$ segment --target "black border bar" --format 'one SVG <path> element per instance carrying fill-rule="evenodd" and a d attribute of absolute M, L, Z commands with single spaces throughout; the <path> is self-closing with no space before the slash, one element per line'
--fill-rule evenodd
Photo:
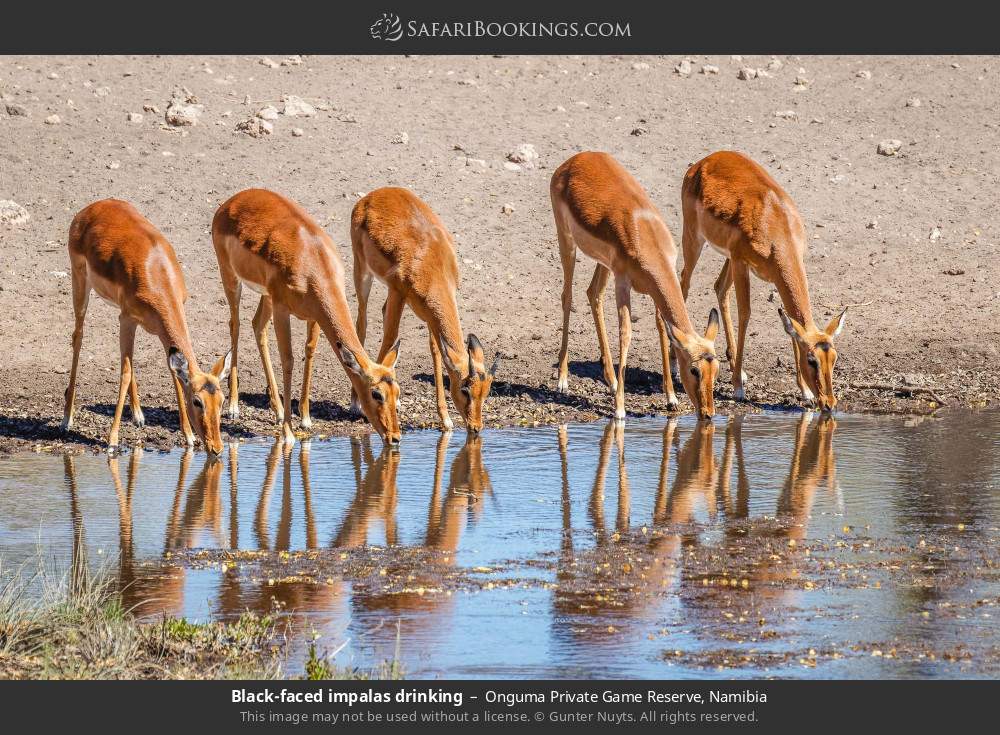
<path fill-rule="evenodd" d="M 505 732 L 606 731 L 613 726 L 616 732 L 651 732 L 748 728 L 764 732 L 813 730 L 846 732 L 938 732 L 994 720 L 994 705 L 1000 686 L 997 681 L 752 681 L 742 682 L 636 681 L 595 682 L 575 681 L 452 681 L 417 680 L 389 682 L 331 681 L 207 682 L 0 682 L 0 695 L 5 723 L 13 733 L 24 731 L 16 725 L 30 723 L 32 731 L 74 732 L 94 728 L 103 731 L 183 732 L 195 727 L 198 732 L 327 730 L 348 728 L 352 732 L 395 732 L 415 727 L 436 731 L 477 731 L 503 728 Z M 273 703 L 234 702 L 233 691 L 271 692 Z M 507 695 L 540 695 L 545 701 L 518 702 L 490 701 L 490 691 Z M 711 703 L 711 691 L 746 695 L 749 701 Z M 604 693 L 638 695 L 640 702 L 608 703 Z M 442 701 L 427 704 L 399 700 L 431 692 Z M 552 692 L 568 692 L 575 701 L 554 701 Z M 281 696 L 300 696 L 304 701 L 281 704 Z M 423 715 L 442 712 L 445 719 L 428 722 Z M 305 720 L 292 728 L 286 720 L 293 715 Z M 348 704 L 341 699 L 353 691 L 358 701 Z M 655 692 L 663 701 L 652 702 L 649 692 Z M 581 694 L 597 701 L 580 703 Z"/>
<path fill-rule="evenodd" d="M 54 5 L 40 2 L 7 2 L 0 17 L 0 54 L 210 54 L 691 54 L 700 53 L 783 54 L 842 53 L 884 54 L 997 53 L 1000 49 L 996 5 L 956 0 L 946 3 L 890 2 L 845 0 L 816 3 L 782 0 L 754 3 L 721 0 L 697 2 L 532 2 L 513 0 L 492 4 L 438 0 L 379 0 L 369 3 L 259 1 L 223 2 L 176 0 L 167 3 L 95 2 Z M 385 13 L 400 20 L 399 28 L 374 39 L 371 28 Z M 628 34 L 586 35 L 589 23 L 627 25 Z"/>

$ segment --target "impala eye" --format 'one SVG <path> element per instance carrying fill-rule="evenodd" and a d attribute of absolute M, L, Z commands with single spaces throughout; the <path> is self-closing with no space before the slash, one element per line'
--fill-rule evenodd
<path fill-rule="evenodd" d="M 384 397 L 382 393 L 378 390 L 372 390 L 372 398 L 376 401 L 380 403 L 384 401 Z"/>
<path fill-rule="evenodd" d="M 814 369 L 818 370 L 819 366 L 818 359 L 814 355 L 810 355 L 807 359 L 807 363 Z"/>
<path fill-rule="evenodd" d="M 701 373 L 700 369 L 696 366 L 692 366 L 690 369 L 690 372 L 695 378 L 700 379 L 701 375 Z"/>
<path fill-rule="evenodd" d="M 471 390 L 469 386 L 463 386 L 461 389 L 461 393 L 468 398 L 471 398 Z"/>
<path fill-rule="evenodd" d="M 204 410 L 204 405 L 202 399 L 197 396 L 192 397 L 192 402 L 195 407 L 202 411 Z"/>

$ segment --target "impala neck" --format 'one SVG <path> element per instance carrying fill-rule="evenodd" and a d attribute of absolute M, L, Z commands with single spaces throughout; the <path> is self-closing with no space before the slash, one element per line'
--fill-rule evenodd
<path fill-rule="evenodd" d="M 464 377 L 468 369 L 469 356 L 459 318 L 457 306 L 453 294 L 447 294 L 434 301 L 428 300 L 429 313 L 428 326 L 432 333 L 440 336 L 440 343 L 448 352 L 448 357 L 452 364 L 459 368 L 460 376 Z"/>
<path fill-rule="evenodd" d="M 161 318 L 163 334 L 161 336 L 161 340 L 168 352 L 171 346 L 175 346 L 184 355 L 188 362 L 190 371 L 195 372 L 199 371 L 198 362 L 194 352 L 188 331 L 182 305 L 179 310 L 173 310 L 177 313 L 170 316 L 164 315 Z"/>
<path fill-rule="evenodd" d="M 814 328 L 807 277 L 801 260 L 796 258 L 794 262 L 784 267 L 779 269 L 780 279 L 775 284 L 784 307 L 789 316 L 808 329 Z"/>
<path fill-rule="evenodd" d="M 655 269 L 650 269 L 648 273 L 651 283 L 645 285 L 644 291 L 649 294 L 664 319 L 687 334 L 691 334 L 696 331 L 689 315 L 675 271 L 665 261 Z"/>

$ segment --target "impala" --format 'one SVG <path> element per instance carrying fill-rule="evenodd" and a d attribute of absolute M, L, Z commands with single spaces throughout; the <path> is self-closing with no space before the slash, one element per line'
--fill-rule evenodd
<path fill-rule="evenodd" d="M 653 203 L 636 180 L 608 153 L 582 152 L 565 161 L 552 175 L 550 190 L 564 276 L 562 296 L 563 320 L 558 372 L 558 390 L 567 391 L 569 320 L 573 304 L 572 287 L 577 247 L 598 263 L 587 292 L 600 346 L 604 376 L 615 400 L 615 419 L 624 419 L 624 383 L 627 355 L 631 339 L 631 289 L 650 295 L 654 302 L 663 362 L 663 387 L 671 410 L 678 406 L 669 368 L 672 362 L 671 345 L 680 368 L 679 377 L 700 418 L 714 416 L 713 384 L 719 368 L 713 345 L 719 326 L 719 313 L 712 308 L 704 338 L 695 332 L 676 275 L 677 248 L 669 231 Z M 612 273 L 615 277 L 615 294 L 618 311 L 620 361 L 616 377 L 607 338 L 603 310 L 603 292 Z"/>
<path fill-rule="evenodd" d="M 132 418 L 138 427 L 144 425 L 133 359 L 134 340 L 138 325 L 159 338 L 165 350 L 178 401 L 180 426 L 189 446 L 195 442 L 191 423 L 209 452 L 216 455 L 222 452 L 220 417 L 223 400 L 220 382 L 229 370 L 230 354 L 221 358 L 208 374 L 199 369 L 187 328 L 184 306 L 188 294 L 175 252 L 164 236 L 128 202 L 108 199 L 93 203 L 79 212 L 71 223 L 68 244 L 71 267 L 75 326 L 72 338 L 72 365 L 65 400 L 63 430 L 71 429 L 74 421 L 76 385 L 84 322 L 92 288 L 104 300 L 120 309 L 120 384 L 114 417 L 108 439 L 109 450 L 117 447 L 125 398 L 129 393 Z"/>
<path fill-rule="evenodd" d="M 330 238 L 298 204 L 274 192 L 252 188 L 235 195 L 220 206 L 213 220 L 212 235 L 226 297 L 229 303 L 232 356 L 228 416 L 238 416 L 238 361 L 239 307 L 243 284 L 262 295 L 252 323 L 265 374 L 271 407 L 281 425 L 285 444 L 294 444 L 291 410 L 291 381 L 294 362 L 290 321 L 292 315 L 307 322 L 307 337 L 302 398 L 300 408 L 303 428 L 310 428 L 309 396 L 311 365 L 321 330 L 333 347 L 347 374 L 364 414 L 386 444 L 397 445 L 401 439 L 396 410 L 399 394 L 394 368 L 398 352 L 398 341 L 385 350 L 377 363 L 369 358 L 353 326 L 345 294 L 342 260 Z M 281 403 L 269 352 L 267 323 L 273 318 L 283 374 L 283 398 Z"/>
<path fill-rule="evenodd" d="M 844 326 L 845 309 L 822 330 L 814 324 L 803 258 L 807 241 L 801 219 L 791 198 L 763 167 L 740 153 L 720 150 L 689 167 L 682 184 L 684 266 L 681 277 L 682 294 L 687 297 L 692 273 L 706 242 L 727 258 L 715 285 L 725 332 L 735 400 L 745 400 L 744 348 L 750 313 L 750 271 L 776 287 L 783 305 L 778 311 L 786 332 L 791 336 L 801 400 L 815 403 L 826 412 L 834 409 L 837 403 L 833 386 L 833 368 L 838 356 L 833 343 Z M 740 332 L 735 345 L 728 296 L 735 285 Z"/>
<path fill-rule="evenodd" d="M 452 398 L 469 431 L 477 434 L 483 427 L 483 404 L 489 393 L 499 365 L 500 355 L 496 354 L 491 367 L 486 369 L 484 349 L 478 338 L 471 333 L 465 339 L 459 319 L 456 298 L 459 277 L 454 245 L 447 229 L 430 207 L 409 190 L 390 187 L 375 190 L 358 201 L 352 212 L 351 236 L 354 259 L 353 277 L 358 300 L 357 333 L 363 346 L 366 337 L 368 301 L 374 276 L 387 285 L 389 292 L 383 310 L 383 335 L 380 359 L 397 340 L 402 312 L 406 304 L 428 326 L 430 351 L 432 356 L 438 413 L 444 431 L 454 428 L 448 412 L 443 381 L 442 363 L 447 370 Z"/>

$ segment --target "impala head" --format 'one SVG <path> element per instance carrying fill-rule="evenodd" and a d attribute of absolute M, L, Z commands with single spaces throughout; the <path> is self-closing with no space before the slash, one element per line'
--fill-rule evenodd
<path fill-rule="evenodd" d="M 221 383 L 228 374 L 231 363 L 231 351 L 218 360 L 209 373 L 192 370 L 186 357 L 177 347 L 170 347 L 168 360 L 170 368 L 181 384 L 186 402 L 190 423 L 210 454 L 217 456 L 221 454 L 223 449 L 221 434 L 221 414 L 224 398 Z"/>
<path fill-rule="evenodd" d="M 339 356 L 349 376 L 363 412 L 386 446 L 395 446 L 400 443 L 401 435 L 396 408 L 401 393 L 394 369 L 398 357 L 400 342 L 398 339 L 379 364 L 362 357 L 369 367 L 363 368 L 358 356 L 351 349 L 339 342 L 336 345 Z"/>
<path fill-rule="evenodd" d="M 484 349 L 478 338 L 473 334 L 469 334 L 466 343 L 468 357 L 466 366 L 454 365 L 448 351 L 443 343 L 438 345 L 443 361 L 449 372 L 450 389 L 454 403 L 466 424 L 468 431 L 474 434 L 480 433 L 484 425 L 483 414 L 483 405 L 491 390 L 493 381 L 500 364 L 501 357 L 498 351 L 495 356 L 492 365 L 487 369 Z"/>
<path fill-rule="evenodd" d="M 688 334 L 666 322 L 668 334 L 677 359 L 681 380 L 686 392 L 692 401 L 699 419 L 707 419 L 714 416 L 714 385 L 719 369 L 719 363 L 715 352 L 714 341 L 719 331 L 719 313 L 714 307 L 710 313 L 708 324 L 703 337 L 694 333 Z"/>
<path fill-rule="evenodd" d="M 832 411 L 837 405 L 833 384 L 833 371 L 837 358 L 834 340 L 842 331 L 846 309 L 832 319 L 824 330 L 814 328 L 807 328 L 786 314 L 780 307 L 778 311 L 786 332 L 797 342 L 800 363 L 798 369 L 813 392 L 817 406 L 824 411 Z"/>

